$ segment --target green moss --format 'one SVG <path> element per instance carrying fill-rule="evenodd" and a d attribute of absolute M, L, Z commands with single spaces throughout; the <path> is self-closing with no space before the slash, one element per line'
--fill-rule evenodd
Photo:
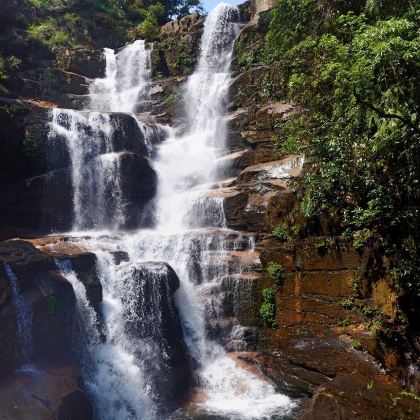
<path fill-rule="evenodd" d="M 50 315 L 54 315 L 56 313 L 57 309 L 58 302 L 56 297 L 52 295 L 51 295 L 46 298 L 45 302 L 48 314 Z"/>
<path fill-rule="evenodd" d="M 168 95 L 165 99 L 165 101 L 164 99 L 165 104 L 170 104 L 174 102 L 178 99 L 178 95 L 176 93 L 172 93 Z"/>
<path fill-rule="evenodd" d="M 351 345 L 354 349 L 360 351 L 364 349 L 360 341 L 356 339 L 354 339 L 353 341 L 352 339 Z"/>

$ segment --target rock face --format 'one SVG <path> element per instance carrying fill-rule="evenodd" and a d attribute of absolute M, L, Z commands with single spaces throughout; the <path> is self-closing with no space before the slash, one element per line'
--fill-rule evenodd
<path fill-rule="evenodd" d="M 76 311 L 75 297 L 72 286 L 58 271 L 53 257 L 58 258 L 60 253 L 52 254 L 39 250 L 28 241 L 15 241 L 0 242 L 0 368 L 2 372 L 0 383 L 0 411 L 8 418 L 46 418 L 91 419 L 93 414 L 91 405 L 84 392 L 79 370 L 74 366 L 76 345 L 79 341 L 79 332 Z M 66 254 L 63 248 L 61 255 L 73 261 L 86 285 L 87 293 L 91 298 L 93 304 L 97 306 L 102 299 L 102 292 L 98 288 L 98 280 L 95 276 L 95 260 L 92 254 L 85 253 L 80 249 L 74 249 Z M 23 363 L 30 364 L 22 367 Z"/>
<path fill-rule="evenodd" d="M 67 231 L 71 229 L 73 221 L 73 203 L 74 189 L 69 151 L 65 140 L 59 136 L 52 139 L 48 137 L 48 126 L 47 122 L 50 118 L 47 109 L 31 107 L 28 116 L 22 123 L 29 121 L 33 122 L 25 129 L 31 141 L 31 155 L 39 158 L 38 166 L 20 170 L 11 169 L 10 180 L 2 185 L 2 195 L 0 199 L 0 219 L 3 225 L 13 226 L 18 233 L 21 229 L 30 229 L 42 232 Z M 114 159 L 120 172 L 122 204 L 126 217 L 125 227 L 132 228 L 141 223 L 150 223 L 150 217 L 146 216 L 141 220 L 139 216 L 144 208 L 154 195 L 156 188 L 156 174 L 149 161 L 145 156 L 149 153 L 149 141 L 157 141 L 163 134 L 158 129 L 150 128 L 151 134 L 150 138 L 145 139 L 145 132 L 140 129 L 138 123 L 131 115 L 120 113 L 110 113 L 109 118 L 111 128 L 110 143 L 117 154 Z M 104 139 L 97 139 L 97 143 L 103 148 L 95 151 L 94 159 L 106 152 Z M 105 201 L 109 201 L 114 194 L 113 190 L 105 188 Z M 78 126 L 79 131 L 89 137 L 89 126 Z M 37 175 L 22 179 L 18 179 L 27 173 Z M 18 161 L 19 149 L 15 153 Z M 13 152 L 10 157 L 14 161 Z"/>
<path fill-rule="evenodd" d="M 227 224 L 231 228 L 257 232 L 255 252 L 263 267 L 254 267 L 246 275 L 246 287 L 242 287 L 239 279 L 228 279 L 224 282 L 226 302 L 224 306 L 227 316 L 237 316 L 244 328 L 257 328 L 257 332 L 247 349 L 256 349 L 254 353 L 243 353 L 240 359 L 270 378 L 282 392 L 295 397 L 313 397 L 302 418 L 308 419 L 373 417 L 388 417 L 381 409 L 386 406 L 390 416 L 395 418 L 409 416 L 418 409 L 418 403 L 410 396 L 401 399 L 401 404 L 389 404 L 389 394 L 401 394 L 400 381 L 415 390 L 419 371 L 414 349 L 406 344 L 397 349 L 390 346 L 398 298 L 390 288 L 387 279 L 369 280 L 362 275 L 371 255 L 369 248 L 359 253 L 341 237 L 335 237 L 322 220 L 304 226 L 298 210 L 300 191 L 295 187 L 302 175 L 303 159 L 297 156 L 276 156 L 275 143 L 282 145 L 281 126 L 299 115 L 302 111 L 286 100 L 275 64 L 267 66 L 256 63 L 244 66 L 248 46 L 256 45 L 264 35 L 264 13 L 273 3 L 253 1 L 241 6 L 242 15 L 252 21 L 239 35 L 233 60 L 234 79 L 231 84 L 228 146 L 232 164 L 231 171 L 224 172 L 230 178 L 212 191 L 211 195 L 223 198 Z M 272 288 L 275 293 L 276 314 L 272 326 L 266 325 L 258 315 L 263 300 L 261 293 L 264 288 Z M 265 271 L 269 263 L 281 264 L 285 274 L 281 284 L 277 286 Z M 277 226 L 296 225 L 296 232 L 288 231 L 286 238 L 276 238 L 270 233 Z M 236 340 L 224 344 L 231 350 L 238 350 Z M 307 229 L 305 239 L 301 233 L 302 228 Z M 383 341 L 381 333 L 388 337 Z M 379 366 L 385 367 L 386 373 Z"/>

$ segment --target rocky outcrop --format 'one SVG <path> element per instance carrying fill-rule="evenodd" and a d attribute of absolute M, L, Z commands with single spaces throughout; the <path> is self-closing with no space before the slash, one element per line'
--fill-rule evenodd
<path fill-rule="evenodd" d="M 70 259 L 73 263 L 75 268 L 80 274 L 81 281 L 85 283 L 87 292 L 93 305 L 97 307 L 102 300 L 102 293 L 95 269 L 95 260 L 94 256 L 77 247 L 68 246 L 67 251 L 63 245 L 61 251 L 49 252 L 49 246 L 45 245 L 46 252 L 35 247 L 28 241 L 13 240 L 0 243 L 0 341 L 2 345 L 0 349 L 0 365 L 4 371 L 19 366 L 22 361 L 22 344 L 20 336 L 18 321 L 18 313 L 20 309 L 16 303 L 16 290 L 13 289 L 11 275 L 15 276 L 19 294 L 31 317 L 28 334 L 30 338 L 29 361 L 38 363 L 57 361 L 72 361 L 78 334 L 74 292 L 69 282 L 58 272 L 54 258 L 63 258 Z M 40 246 L 40 241 L 34 241 L 34 245 Z"/>
<path fill-rule="evenodd" d="M 192 72 L 198 56 L 198 49 L 204 18 L 197 13 L 193 13 L 184 17 L 178 21 L 169 22 L 162 27 L 156 49 L 154 49 L 152 57 L 153 71 L 155 75 L 162 77 L 187 75 Z"/>

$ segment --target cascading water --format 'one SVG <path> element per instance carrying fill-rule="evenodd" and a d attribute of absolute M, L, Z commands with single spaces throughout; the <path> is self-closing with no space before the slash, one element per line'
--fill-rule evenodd
<path fill-rule="evenodd" d="M 141 107 L 147 97 L 151 73 L 151 51 L 147 49 L 143 40 L 138 40 L 123 49 L 117 54 L 112 49 L 105 49 L 106 69 L 105 78 L 99 78 L 94 81 L 90 88 L 90 109 L 94 111 L 105 112 L 123 112 L 135 114 Z"/>
<path fill-rule="evenodd" d="M 245 273 L 247 268 L 228 263 L 231 253 L 253 251 L 253 235 L 227 230 L 222 199 L 211 193 L 224 171 L 220 171 L 220 159 L 225 153 L 226 124 L 222 113 L 228 98 L 229 72 L 234 40 L 239 28 L 239 13 L 236 7 L 220 3 L 206 19 L 201 44 L 201 53 L 197 69 L 187 80 L 184 93 L 188 126 L 179 137 L 176 130 L 160 145 L 154 164 L 159 177 L 158 192 L 155 200 L 156 224 L 154 229 L 108 235 L 92 233 L 89 239 L 75 239 L 80 245 L 96 254 L 98 273 L 103 289 L 103 337 L 92 331 L 97 325 L 97 318 L 76 275 L 69 265 L 57 262 L 59 269 L 73 285 L 78 300 L 80 319 L 87 335 L 93 334 L 85 346 L 89 362 L 84 365 L 86 384 L 95 403 L 97 416 L 102 419 L 143 419 L 166 418 L 176 406 L 177 390 L 189 381 L 190 367 L 194 369 L 195 389 L 204 396 L 194 408 L 198 413 L 223 419 L 244 418 L 280 418 L 290 412 L 294 404 L 289 398 L 277 393 L 271 384 L 241 369 L 229 356 L 222 344 L 227 335 L 240 347 L 241 327 L 224 318 L 222 286 L 229 275 Z M 96 111 L 121 111 L 133 113 L 142 108 L 138 97 L 145 99 L 150 72 L 150 56 L 143 41 L 137 41 L 116 55 L 110 50 L 106 50 L 107 70 L 105 79 L 96 79 L 91 88 L 91 107 Z M 74 148 L 72 162 L 81 162 L 74 170 L 73 178 L 85 179 L 84 171 L 97 141 L 94 137 L 105 139 L 107 128 L 102 126 L 86 139 L 81 141 L 76 129 L 61 134 L 67 139 L 69 149 Z M 84 205 L 80 209 L 80 228 L 84 219 L 101 213 Z M 92 208 L 100 207 L 101 200 L 95 198 Z M 107 178 L 105 169 L 99 176 L 101 182 Z M 56 129 L 66 130 L 69 122 Z M 139 75 L 132 72 L 138 66 Z M 83 209 L 88 209 L 89 215 L 84 215 Z"/>
<path fill-rule="evenodd" d="M 18 279 L 9 264 L 3 263 L 4 270 L 10 282 L 12 291 L 12 300 L 16 310 L 17 326 L 22 362 L 29 363 L 32 350 L 32 315 L 22 294 Z"/>
<path fill-rule="evenodd" d="M 124 222 L 124 215 L 121 210 L 121 191 L 118 160 L 113 153 L 113 146 L 111 140 L 112 128 L 109 115 L 92 112 L 80 112 L 72 110 L 52 109 L 49 136 L 55 143 L 63 139 L 69 153 L 71 164 L 71 173 L 73 192 L 73 201 L 74 211 L 73 230 L 79 230 L 102 227 L 106 224 L 116 227 L 122 226 Z"/>
<path fill-rule="evenodd" d="M 51 111 L 49 137 L 52 143 L 64 143 L 70 157 L 74 211 L 73 230 L 109 228 L 117 229 L 123 227 L 125 222 L 123 206 L 121 200 L 121 177 L 119 161 L 119 155 L 113 153 L 115 148 L 112 139 L 115 128 L 111 122 L 109 112 L 122 112 L 133 114 L 144 140 L 147 155 L 151 153 L 151 141 L 156 135 L 161 136 L 165 128 L 157 126 L 149 127 L 137 119 L 135 115 L 147 98 L 150 81 L 150 50 L 146 49 L 144 41 L 138 40 L 124 48 L 117 55 L 112 49 L 105 49 L 106 71 L 105 78 L 95 79 L 90 88 L 89 110 L 83 111 L 56 108 Z"/>

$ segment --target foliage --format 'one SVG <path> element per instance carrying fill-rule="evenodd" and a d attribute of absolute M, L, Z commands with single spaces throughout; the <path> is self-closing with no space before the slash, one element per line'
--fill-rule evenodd
<path fill-rule="evenodd" d="M 275 326 L 275 316 L 276 312 L 275 297 L 275 293 L 273 289 L 269 288 L 264 288 L 262 294 L 264 300 L 260 308 L 260 316 L 267 324 L 271 326 Z"/>
<path fill-rule="evenodd" d="M 272 233 L 280 242 L 284 242 L 289 240 L 290 238 L 286 226 L 282 223 L 280 223 L 274 228 Z"/>
<path fill-rule="evenodd" d="M 340 222 L 336 228 L 347 236 L 360 251 L 367 246 L 374 246 L 378 255 L 387 256 L 390 262 L 387 270 L 394 286 L 405 292 L 420 296 L 420 253 L 418 245 L 420 238 L 420 175 L 419 84 L 420 40 L 418 29 L 420 6 L 407 0 L 359 0 L 352 2 L 340 0 L 279 0 L 273 12 L 269 31 L 265 39 L 266 58 L 272 61 L 281 60 L 288 97 L 307 111 L 280 128 L 284 153 L 286 148 L 305 155 L 304 197 L 301 204 L 301 211 L 307 217 L 321 217 Z"/>
<path fill-rule="evenodd" d="M 286 276 L 285 269 L 281 266 L 283 265 L 274 262 L 270 262 L 267 267 L 267 270 L 268 274 L 278 288 L 281 288 L 284 282 Z"/>
<path fill-rule="evenodd" d="M 189 13 L 191 9 L 201 10 L 200 0 L 161 0 L 161 2 L 137 0 L 26 0 L 28 5 L 36 10 L 35 18 L 28 26 L 27 30 L 30 37 L 52 50 L 62 46 L 71 46 L 91 44 L 105 29 L 108 35 L 120 44 L 127 40 L 132 40 L 136 38 L 143 38 L 147 40 L 155 40 L 159 33 L 160 26 L 175 17 L 179 18 Z"/>
<path fill-rule="evenodd" d="M 352 339 L 351 345 L 354 349 L 359 351 L 363 350 L 363 347 L 360 341 L 356 339 L 354 339 L 353 341 Z"/>
<path fill-rule="evenodd" d="M 340 306 L 345 309 L 350 310 L 354 308 L 355 307 L 354 300 L 353 298 L 345 298 L 340 301 Z"/>
<path fill-rule="evenodd" d="M 58 47 L 71 46 L 71 40 L 69 35 L 58 27 L 58 26 L 51 17 L 42 23 L 30 25 L 27 31 L 29 36 L 43 45 L 49 47 L 53 50 Z"/>

